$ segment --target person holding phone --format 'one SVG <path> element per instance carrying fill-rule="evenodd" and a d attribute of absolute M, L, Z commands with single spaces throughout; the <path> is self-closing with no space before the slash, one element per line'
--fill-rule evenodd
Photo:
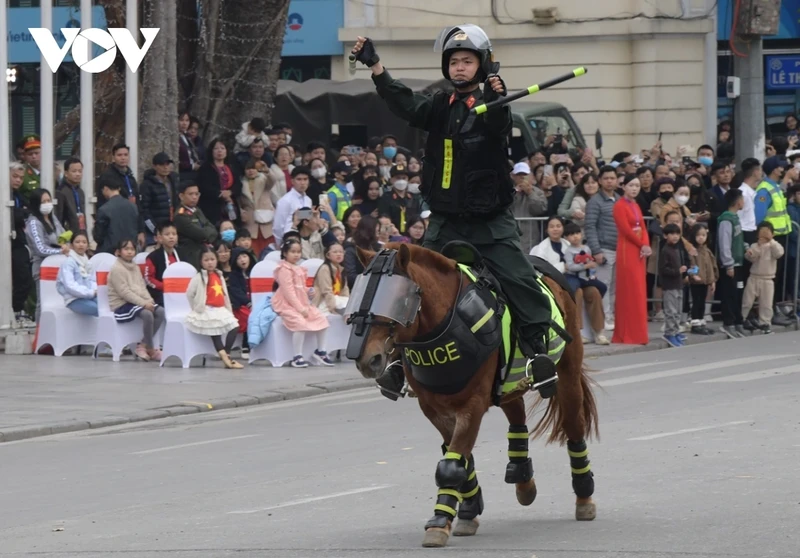
<path fill-rule="evenodd" d="M 295 213 L 302 208 L 309 208 L 313 207 L 313 202 L 306 193 L 310 182 L 311 172 L 309 168 L 305 166 L 300 166 L 293 169 L 291 175 L 292 188 L 279 200 L 275 211 L 273 223 L 273 234 L 276 246 L 280 246 L 282 242 L 284 234 L 293 227 L 293 221 L 295 218 Z M 306 218 L 309 218 L 314 215 L 310 215 Z"/>

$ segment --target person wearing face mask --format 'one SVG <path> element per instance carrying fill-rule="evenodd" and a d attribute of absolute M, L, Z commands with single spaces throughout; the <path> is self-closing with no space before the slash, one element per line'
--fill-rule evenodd
<path fill-rule="evenodd" d="M 405 234 L 407 225 L 407 220 L 410 216 L 419 214 L 420 210 L 419 204 L 408 191 L 408 181 L 409 173 L 406 167 L 401 165 L 396 165 L 391 168 L 390 179 L 392 190 L 383 195 L 379 203 L 379 215 L 389 215 L 393 224 L 401 234 Z"/>
<path fill-rule="evenodd" d="M 777 156 L 766 158 L 762 166 L 763 172 L 763 181 L 757 186 L 754 204 L 755 217 L 757 224 L 766 221 L 772 225 L 774 232 L 774 238 L 785 251 L 792 226 L 787 207 L 787 201 L 779 185 L 790 165 L 785 158 Z M 784 291 L 784 270 L 785 258 L 779 258 L 777 265 L 773 302 L 777 311 L 774 315 L 772 324 L 777 325 L 785 325 L 789 322 L 787 318 L 776 304 L 786 299 Z"/>
<path fill-rule="evenodd" d="M 392 166 L 389 160 L 383 157 L 379 158 L 378 174 L 382 181 L 382 185 L 386 185 L 391 177 L 391 170 Z"/>
<path fill-rule="evenodd" d="M 33 279 L 37 290 L 37 300 L 35 318 L 37 324 L 41 313 L 40 278 L 41 263 L 49 256 L 60 254 L 68 255 L 71 247 L 68 242 L 60 243 L 59 239 L 66 231 L 53 213 L 53 205 L 51 197 L 48 191 L 36 188 L 29 195 L 29 216 L 25 223 L 25 232 L 27 243 L 31 253 L 31 267 Z"/>
<path fill-rule="evenodd" d="M 312 174 L 309 180 L 309 186 L 306 194 L 313 200 L 319 200 L 319 196 L 326 194 L 334 184 L 333 179 L 329 178 L 327 166 L 323 159 L 315 158 L 310 161 L 309 166 Z"/>
<path fill-rule="evenodd" d="M 386 135 L 381 139 L 382 145 L 382 154 L 388 161 L 392 161 L 397 154 L 397 140 L 394 136 L 390 135 Z"/>
<path fill-rule="evenodd" d="M 700 172 L 703 174 L 708 174 L 708 170 L 710 169 L 714 162 L 714 157 L 715 153 L 713 148 L 709 145 L 703 145 L 698 148 L 697 155 L 697 161 L 705 168 Z M 707 172 L 703 172 L 704 169 Z"/>
<path fill-rule="evenodd" d="M 351 163 L 347 160 L 342 160 L 333 167 L 334 180 L 334 184 L 327 192 L 330 207 L 338 220 L 342 219 L 346 210 L 352 206 L 352 198 L 347 186 L 352 173 L 352 168 Z"/>

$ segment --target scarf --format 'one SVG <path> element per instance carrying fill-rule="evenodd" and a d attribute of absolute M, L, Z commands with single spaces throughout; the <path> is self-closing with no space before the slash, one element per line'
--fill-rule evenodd
<path fill-rule="evenodd" d="M 88 278 L 91 272 L 88 256 L 82 255 L 77 254 L 74 250 L 70 250 L 69 254 L 69 258 L 76 262 L 82 278 Z"/>

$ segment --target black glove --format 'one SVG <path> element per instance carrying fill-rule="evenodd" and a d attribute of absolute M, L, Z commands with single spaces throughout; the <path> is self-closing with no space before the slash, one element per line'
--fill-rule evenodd
<path fill-rule="evenodd" d="M 488 75 L 483 87 L 484 97 L 485 102 L 490 102 L 497 99 L 501 96 L 506 96 L 508 92 L 507 88 L 504 82 L 500 76 L 495 74 Z M 497 77 L 500 81 L 504 90 L 500 93 L 495 92 L 491 85 L 489 80 L 493 77 Z"/>
<path fill-rule="evenodd" d="M 371 39 L 367 38 L 359 51 L 356 55 L 356 60 L 369 67 L 371 67 L 380 61 L 380 57 L 378 56 L 373 43 L 372 43 Z"/>

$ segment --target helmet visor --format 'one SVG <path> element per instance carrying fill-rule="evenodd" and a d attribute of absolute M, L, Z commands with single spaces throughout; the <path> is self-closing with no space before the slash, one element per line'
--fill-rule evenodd
<path fill-rule="evenodd" d="M 491 43 L 485 32 L 478 26 L 471 24 L 465 24 L 456 26 L 444 28 L 440 33 L 435 42 L 434 47 L 434 52 L 442 52 L 446 49 L 457 48 L 462 45 L 466 49 L 470 49 L 483 50 L 491 48 Z"/>

